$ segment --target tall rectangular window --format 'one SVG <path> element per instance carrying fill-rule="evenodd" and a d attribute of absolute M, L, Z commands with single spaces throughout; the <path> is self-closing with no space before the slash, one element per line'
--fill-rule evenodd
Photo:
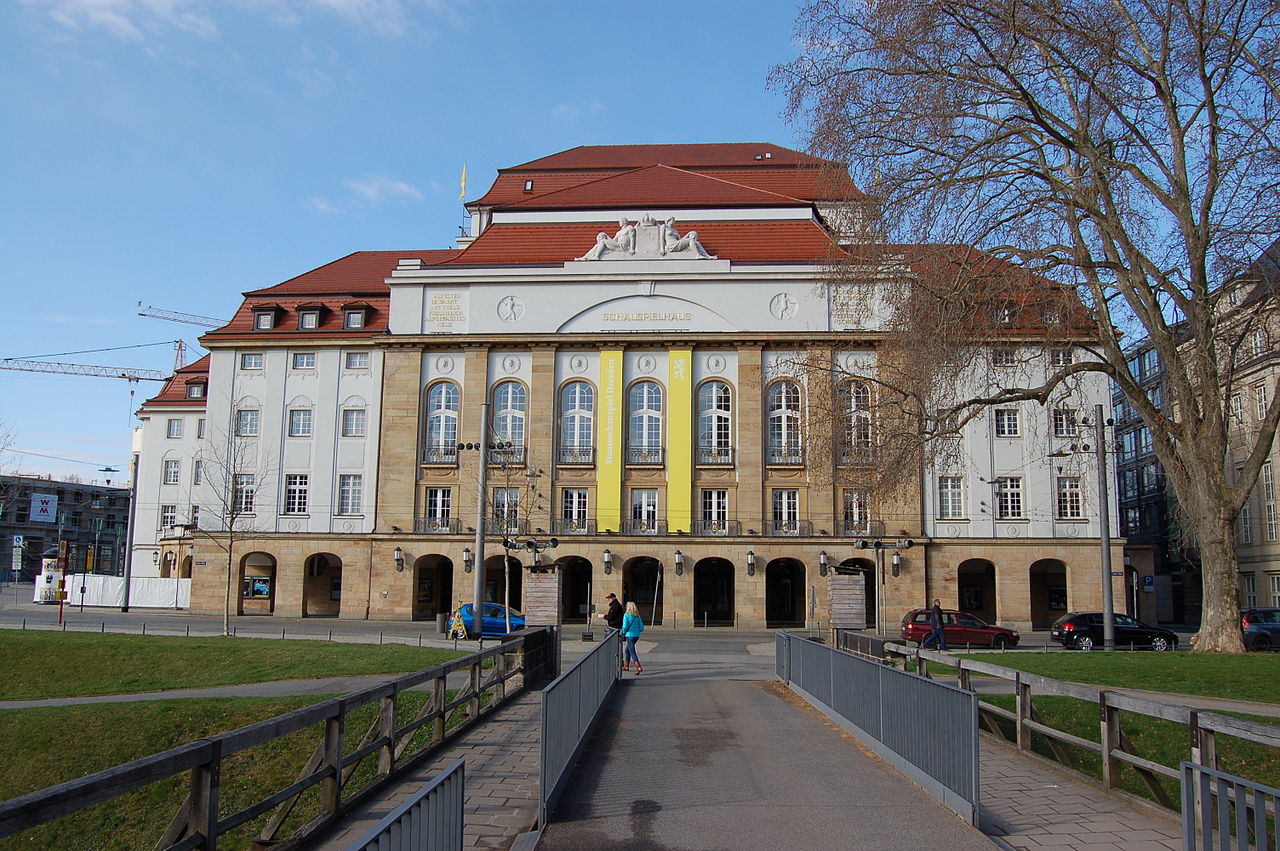
<path fill-rule="evenodd" d="M 233 501 L 232 505 L 233 513 L 238 514 L 253 513 L 256 493 L 256 483 L 255 476 L 251 474 L 235 474 L 234 478 Z"/>
<path fill-rule="evenodd" d="M 200 506 L 194 504 L 189 507 L 189 526 L 193 529 L 198 529 L 200 524 L 199 518 L 200 510 Z"/>
<path fill-rule="evenodd" d="M 242 409 L 236 411 L 236 420 L 235 435 L 241 437 L 249 437 L 258 436 L 260 427 L 259 411 L 254 409 Z"/>
<path fill-rule="evenodd" d="M 166 424 L 166 437 L 170 439 L 177 439 L 183 437 L 183 420 L 179 418 L 169 418 Z"/>
<path fill-rule="evenodd" d="M 303 514 L 307 513 L 309 484 L 309 476 L 305 474 L 290 474 L 286 477 L 284 514 Z"/>
<path fill-rule="evenodd" d="M 1268 396 L 1266 384 L 1257 384 L 1253 388 L 1255 407 L 1255 412 L 1257 419 L 1261 420 L 1265 418 L 1267 412 L 1268 402 Z"/>
<path fill-rule="evenodd" d="M 994 410 L 995 437 L 1011 438 L 1021 436 L 1020 427 L 1019 410 L 1012 408 L 998 408 Z"/>
<path fill-rule="evenodd" d="M 1057 480 L 1056 497 L 1056 506 L 1058 519 L 1081 519 L 1083 515 L 1081 484 L 1080 478 L 1073 476 L 1059 476 Z"/>
<path fill-rule="evenodd" d="M 846 534 L 867 534 L 870 529 L 869 497 L 865 493 L 850 489 L 842 489 L 842 531 Z"/>
<path fill-rule="evenodd" d="M 1001 477 L 996 480 L 997 519 L 1019 519 L 1023 517 L 1022 477 Z"/>
<path fill-rule="evenodd" d="M 724 489 L 702 489 L 701 494 L 701 519 L 704 525 L 709 525 L 718 529 L 728 521 L 728 491 Z"/>
<path fill-rule="evenodd" d="M 630 490 L 631 500 L 631 515 L 633 531 L 638 532 L 655 532 L 657 528 L 658 508 L 658 493 L 657 489 L 639 488 L 634 488 Z"/>
<path fill-rule="evenodd" d="M 343 409 L 341 416 L 341 436 L 346 437 L 364 437 L 367 433 L 367 411 L 363 409 Z"/>
<path fill-rule="evenodd" d="M 176 485 L 180 483 L 180 460 L 165 460 L 163 471 L 163 483 L 167 485 Z"/>
<path fill-rule="evenodd" d="M 176 525 L 177 521 L 177 505 L 162 505 L 160 514 L 161 520 L 161 528 L 167 528 Z"/>
<path fill-rule="evenodd" d="M 206 419 L 202 417 L 197 419 L 197 438 L 203 439 L 205 437 L 206 429 Z"/>
<path fill-rule="evenodd" d="M 1230 409 L 1231 415 L 1237 424 L 1243 422 L 1243 401 L 1240 394 L 1233 394 L 1230 398 Z"/>
<path fill-rule="evenodd" d="M 424 512 L 427 523 L 428 530 L 446 531 L 451 523 L 452 515 L 452 489 L 447 487 L 427 488 L 425 495 Z"/>
<path fill-rule="evenodd" d="M 289 411 L 288 426 L 288 437 L 312 437 L 312 429 L 313 412 L 309 409 L 294 409 Z"/>
<path fill-rule="evenodd" d="M 199 459 L 193 460 L 192 486 L 198 486 L 202 484 L 203 478 L 203 462 Z"/>
<path fill-rule="evenodd" d="M 1277 512 L 1275 503 L 1268 503 L 1264 505 L 1265 519 L 1265 530 L 1266 540 L 1271 541 L 1276 541 L 1278 532 L 1277 517 Z"/>
<path fill-rule="evenodd" d="M 1076 410 L 1065 407 L 1059 407 L 1052 410 L 1052 429 L 1054 438 L 1072 438 L 1078 435 Z"/>
<path fill-rule="evenodd" d="M 519 488 L 495 488 L 493 492 L 493 519 L 495 530 L 507 533 L 518 533 L 519 519 Z"/>
<path fill-rule="evenodd" d="M 1242 578 L 1242 595 L 1244 607 L 1253 607 L 1257 606 L 1257 600 L 1256 577 L 1252 574 L 1245 574 Z"/>
<path fill-rule="evenodd" d="M 1260 478 L 1263 486 L 1263 496 L 1264 500 L 1269 502 L 1274 501 L 1274 484 L 1272 463 L 1268 461 L 1262 465 Z"/>
<path fill-rule="evenodd" d="M 963 480 L 961 476 L 939 476 L 938 481 L 938 517 L 944 519 L 956 519 L 965 517 L 963 493 Z"/>
<path fill-rule="evenodd" d="M 1280 575 L 1269 575 L 1270 597 L 1270 605 L 1274 607 L 1280 607 Z"/>
<path fill-rule="evenodd" d="M 773 530 L 774 535 L 792 535 L 799 534 L 799 502 L 797 489 L 773 489 L 771 495 L 771 503 Z"/>
<path fill-rule="evenodd" d="M 575 530 L 588 520 L 588 490 L 584 488 L 564 488 L 562 492 L 562 519 Z"/>
<path fill-rule="evenodd" d="M 1239 540 L 1241 544 L 1252 544 L 1253 534 L 1252 536 L 1251 513 L 1250 506 L 1246 502 L 1241 508 L 1237 517 L 1238 530 Z"/>
<path fill-rule="evenodd" d="M 362 513 L 363 476 L 358 474 L 343 474 L 339 476 L 338 501 L 338 514 L 345 515 L 357 515 Z"/>

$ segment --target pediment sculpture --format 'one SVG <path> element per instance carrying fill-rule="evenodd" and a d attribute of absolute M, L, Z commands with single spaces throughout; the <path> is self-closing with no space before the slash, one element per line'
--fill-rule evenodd
<path fill-rule="evenodd" d="M 682 236 L 675 228 L 675 218 L 671 217 L 661 224 L 646 213 L 634 226 L 626 217 L 620 218 L 618 231 L 612 236 L 605 232 L 598 233 L 595 245 L 583 256 L 575 259 L 582 261 L 605 260 L 659 259 L 718 259 L 706 251 L 699 241 L 697 232 L 692 230 Z"/>

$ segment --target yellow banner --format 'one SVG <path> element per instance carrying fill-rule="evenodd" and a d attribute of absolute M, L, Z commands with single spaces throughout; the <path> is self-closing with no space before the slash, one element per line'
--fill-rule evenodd
<path fill-rule="evenodd" d="M 692 519 L 693 445 L 694 430 L 693 411 L 692 349 L 681 349 L 669 351 L 667 455 L 667 516 L 669 532 L 690 532 Z"/>
<path fill-rule="evenodd" d="M 623 350 L 603 350 L 600 354 L 599 399 L 597 410 L 597 474 L 596 515 L 598 531 L 621 531 L 623 455 Z"/>

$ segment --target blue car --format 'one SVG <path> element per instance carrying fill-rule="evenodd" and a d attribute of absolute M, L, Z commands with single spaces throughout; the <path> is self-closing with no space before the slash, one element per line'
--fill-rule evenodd
<path fill-rule="evenodd" d="M 482 608 L 482 635 L 487 636 L 502 636 L 507 634 L 507 611 L 504 606 L 494 603 L 483 603 Z M 452 617 L 449 632 L 452 637 L 466 638 L 475 636 L 474 604 L 468 603 L 459 607 Z M 525 625 L 524 616 L 512 609 L 510 615 L 510 623 L 511 631 L 522 629 Z"/>

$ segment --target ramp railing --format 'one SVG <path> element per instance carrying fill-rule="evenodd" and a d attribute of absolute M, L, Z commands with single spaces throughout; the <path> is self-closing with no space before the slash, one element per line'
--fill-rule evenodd
<path fill-rule="evenodd" d="M 374 827 L 347 847 L 347 851 L 459 851 L 463 846 L 464 828 L 465 780 L 464 760 L 457 760 L 384 818 Z"/>
<path fill-rule="evenodd" d="M 1280 836 L 1277 832 L 1280 814 L 1277 809 L 1280 790 L 1190 762 L 1182 762 L 1180 768 L 1182 806 L 1181 813 L 1184 851 L 1231 851 L 1245 851 L 1280 848 Z"/>
<path fill-rule="evenodd" d="M 783 682 L 971 824 L 977 826 L 979 807 L 979 742 L 977 698 L 975 694 L 912 674 L 781 631 L 776 636 L 776 673 Z"/>

